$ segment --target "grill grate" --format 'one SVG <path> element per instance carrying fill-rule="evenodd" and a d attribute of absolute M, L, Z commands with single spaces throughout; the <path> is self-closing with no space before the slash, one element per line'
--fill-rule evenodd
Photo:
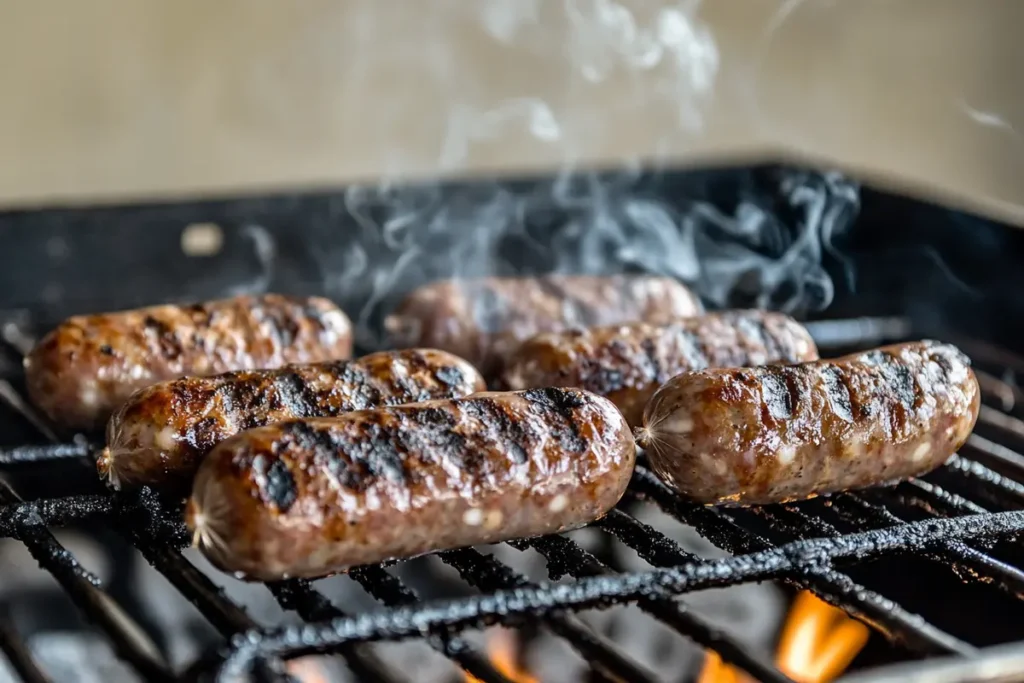
<path fill-rule="evenodd" d="M 986 405 L 979 421 L 979 432 L 959 454 L 926 479 L 790 505 L 748 509 L 712 509 L 685 502 L 653 475 L 641 458 L 623 504 L 595 525 L 631 548 L 654 568 L 644 572 L 620 573 L 564 535 L 511 542 L 514 549 L 535 549 L 546 560 L 551 578 L 572 577 L 571 583 L 535 584 L 493 557 L 471 549 L 442 552 L 438 556 L 481 594 L 452 600 L 425 601 L 385 567 L 361 567 L 349 575 L 384 607 L 370 614 L 347 615 L 305 580 L 284 581 L 266 586 L 281 607 L 298 614 L 307 625 L 267 628 L 257 623 L 179 552 L 189 543 L 177 502 L 166 501 L 148 488 L 136 493 L 79 495 L 22 501 L 9 485 L 0 486 L 0 536 L 19 539 L 71 597 L 78 609 L 108 636 L 116 652 L 146 680 L 170 681 L 207 672 L 227 681 L 249 672 L 274 680 L 284 676 L 281 659 L 315 653 L 339 654 L 361 680 L 399 681 L 364 643 L 419 637 L 485 683 L 508 681 L 459 631 L 499 623 L 512 626 L 538 621 L 570 643 L 591 664 L 598 679 L 647 681 L 655 678 L 612 642 L 589 629 L 574 613 L 578 609 L 635 602 L 643 611 L 761 680 L 778 683 L 790 680 L 761 655 L 750 650 L 672 598 L 686 592 L 773 579 L 808 589 L 867 623 L 911 653 L 980 657 L 979 649 L 853 579 L 847 572 L 878 558 L 910 553 L 953 569 L 964 581 L 1024 597 L 1024 573 L 994 545 L 1024 531 L 1024 457 L 1012 448 L 1024 442 L 1024 423 L 1011 413 L 1017 403 L 1006 404 L 1020 390 L 998 379 L 999 368 L 1023 362 L 998 349 L 975 343 Z M 182 672 L 172 672 L 161 651 L 132 617 L 46 529 L 84 521 L 105 524 L 129 541 L 226 639 L 221 649 Z M 29 411 L 25 416 L 52 443 L 0 449 L 0 471 L 72 467 L 88 461 L 92 448 L 83 438 L 59 444 Z M 702 559 L 627 513 L 636 500 L 651 503 L 733 555 L 722 559 Z M 818 322 L 811 327 L 823 347 L 863 346 L 880 342 L 886 330 L 910 331 L 890 321 L 861 320 Z M 0 614 L 0 647 L 24 681 L 46 681 L 24 643 Z M 20 414 L 29 410 L 11 384 L 2 383 L 0 399 Z"/>

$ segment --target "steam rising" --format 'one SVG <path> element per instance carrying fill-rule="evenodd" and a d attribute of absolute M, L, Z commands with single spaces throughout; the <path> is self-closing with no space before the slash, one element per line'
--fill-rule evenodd
<path fill-rule="evenodd" d="M 693 285 L 711 306 L 746 305 L 793 311 L 824 308 L 832 298 L 832 283 L 822 264 L 834 238 L 849 226 L 858 206 L 858 188 L 837 175 L 782 171 L 748 172 L 728 197 L 711 197 L 698 185 L 671 186 L 671 179 L 641 171 L 641 160 L 622 160 L 623 171 L 601 172 L 576 168 L 572 162 L 597 136 L 617 134 L 601 128 L 599 118 L 576 112 L 570 125 L 558 117 L 559 107 L 528 91 L 504 102 L 480 102 L 475 82 L 481 72 L 453 57 L 443 41 L 432 40 L 420 64 L 452 100 L 444 131 L 439 131 L 438 169 L 458 172 L 472 147 L 509 134 L 555 148 L 563 161 L 561 170 L 544 180 L 399 185 L 389 179 L 375 185 L 350 187 L 333 220 L 354 236 L 343 250 L 319 254 L 325 288 L 355 318 L 359 345 L 371 347 L 381 343 L 379 320 L 401 295 L 428 281 L 441 278 L 554 272 L 596 274 L 646 272 L 673 276 Z M 720 58 L 710 29 L 699 19 L 699 1 L 618 3 L 611 0 L 565 0 L 560 4 L 532 0 L 485 0 L 476 4 L 473 29 L 508 53 L 509 60 L 528 53 L 548 54 L 552 39 L 563 42 L 564 62 L 549 65 L 568 74 L 567 82 L 581 91 L 629 81 L 629 74 L 650 71 L 652 90 L 623 92 L 624 108 L 669 104 L 678 114 L 675 136 L 699 133 L 704 105 L 714 85 Z M 557 35 L 550 26 L 565 26 Z"/>

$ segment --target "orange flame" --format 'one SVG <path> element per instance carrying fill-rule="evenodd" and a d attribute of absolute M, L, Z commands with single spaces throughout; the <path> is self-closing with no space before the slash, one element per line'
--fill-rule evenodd
<path fill-rule="evenodd" d="M 867 627 L 846 615 L 843 611 L 820 600 L 806 590 L 797 597 L 788 615 L 777 650 L 776 663 L 779 669 L 799 683 L 829 683 L 841 674 L 867 642 L 869 632 Z M 717 653 L 709 651 L 698 683 L 748 683 L 748 677 L 723 662 Z"/>
<path fill-rule="evenodd" d="M 514 631 L 500 628 L 494 628 L 488 633 L 487 649 L 491 662 L 499 673 L 514 683 L 539 683 L 539 681 L 524 670 L 520 669 L 516 661 L 517 637 Z M 478 679 L 469 674 L 465 674 L 466 683 L 483 683 Z"/>

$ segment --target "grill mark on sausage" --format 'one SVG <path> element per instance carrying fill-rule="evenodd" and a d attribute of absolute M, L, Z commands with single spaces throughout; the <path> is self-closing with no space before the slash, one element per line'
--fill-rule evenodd
<path fill-rule="evenodd" d="M 581 438 L 573 410 L 586 404 L 576 393 L 558 388 L 528 389 L 520 395 L 532 405 L 533 409 L 542 414 L 549 420 L 552 434 L 558 438 L 561 446 L 567 451 L 576 453 L 581 452 L 585 449 L 585 440 Z"/>
<path fill-rule="evenodd" d="M 334 476 L 341 486 L 356 493 L 364 492 L 382 477 L 401 484 L 407 480 L 405 458 L 379 424 L 369 423 L 362 425 L 362 432 L 357 440 L 353 440 L 328 428 L 310 425 L 300 421 L 289 421 L 281 425 L 283 431 L 297 448 L 311 455 L 314 466 L 322 468 Z"/>
<path fill-rule="evenodd" d="M 341 362 L 335 366 L 338 373 L 338 382 L 350 387 L 350 396 L 353 410 L 361 410 L 370 408 L 380 404 L 382 400 L 381 391 L 373 384 L 373 379 L 365 368 L 354 362 Z"/>
<path fill-rule="evenodd" d="M 822 376 L 826 397 L 833 412 L 836 416 L 845 421 L 851 423 L 855 421 L 852 398 L 845 374 L 840 368 L 834 365 L 830 365 L 822 368 Z"/>
<path fill-rule="evenodd" d="M 493 438 L 500 443 L 503 450 L 509 454 L 513 462 L 521 464 L 526 461 L 527 455 L 521 444 L 527 443 L 529 436 L 517 419 L 507 413 L 501 404 L 489 398 L 478 398 L 460 403 L 459 406 L 463 413 L 479 421 L 489 434 L 493 434 Z"/>
<path fill-rule="evenodd" d="M 449 387 L 461 385 L 466 381 L 465 373 L 459 368 L 455 366 L 439 366 L 434 373 L 434 378 L 438 381 Z"/>
<path fill-rule="evenodd" d="M 308 417 L 338 414 L 330 405 L 321 405 L 311 387 L 300 375 L 293 371 L 288 371 L 276 376 L 274 383 L 276 394 L 282 405 L 297 417 Z"/>
<path fill-rule="evenodd" d="M 709 366 L 709 360 L 701 344 L 698 336 L 694 331 L 687 329 L 682 324 L 677 327 L 678 333 L 678 339 L 682 356 L 690 369 L 697 370 L 705 368 Z"/>
<path fill-rule="evenodd" d="M 763 374 L 760 381 L 763 401 L 771 417 L 777 420 L 784 420 L 792 416 L 795 406 L 796 399 L 791 386 L 787 380 L 783 367 L 772 368 L 773 372 L 767 372 Z"/>
<path fill-rule="evenodd" d="M 900 359 L 885 351 L 877 350 L 864 355 L 864 362 L 879 368 L 883 375 L 885 387 L 903 408 L 909 411 L 914 407 L 919 389 L 911 371 Z"/>
<path fill-rule="evenodd" d="M 275 506 L 281 514 L 287 513 L 297 499 L 298 493 L 295 480 L 286 463 L 279 458 L 270 459 L 261 454 L 253 458 L 252 466 L 260 494 L 264 501 Z"/>
<path fill-rule="evenodd" d="M 167 360 L 175 360 L 181 357 L 184 351 L 181 341 L 170 327 L 163 322 L 148 314 L 143 321 L 144 333 L 156 341 L 162 357 Z"/>
<path fill-rule="evenodd" d="M 660 381 L 662 378 L 662 368 L 660 360 L 658 356 L 658 349 L 653 339 L 644 339 L 640 344 L 641 350 L 643 351 L 647 367 L 647 376 L 650 381 Z"/>

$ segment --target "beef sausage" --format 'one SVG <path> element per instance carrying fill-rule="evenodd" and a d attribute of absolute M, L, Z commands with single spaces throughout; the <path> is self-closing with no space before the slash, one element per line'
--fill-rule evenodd
<path fill-rule="evenodd" d="M 260 296 L 243 296 L 188 306 L 164 305 L 116 313 L 72 317 L 44 337 L 25 359 L 27 389 L 32 402 L 57 425 L 72 429 L 100 430 L 113 411 L 138 389 L 163 380 L 189 375 L 205 376 L 235 370 L 278 367 L 290 363 L 302 363 L 349 358 L 352 351 L 351 321 L 332 303 L 319 297 L 299 298 L 271 294 Z"/>
<path fill-rule="evenodd" d="M 288 577 L 319 577 L 358 565 L 414 556 L 433 551 L 553 533 L 580 527 L 606 514 L 624 493 L 635 462 L 635 442 L 621 413 L 608 400 L 580 390 L 547 388 L 520 392 L 485 392 L 461 399 L 432 401 L 349 413 L 336 418 L 297 420 L 246 431 L 217 445 L 199 466 L 185 518 L 204 554 L 220 569 L 251 580 L 276 580 Z"/>
<path fill-rule="evenodd" d="M 716 367 L 732 367 L 817 360 L 817 349 L 809 333 L 793 319 L 781 314 L 750 310 L 713 313 L 680 320 L 667 325 L 637 323 L 540 334 L 523 343 L 507 363 L 501 385 L 514 390 L 547 386 L 569 386 L 582 388 L 611 399 L 633 426 L 640 426 L 644 407 L 659 385 L 681 372 Z"/>
<path fill-rule="evenodd" d="M 657 391 L 647 406 L 638 441 L 647 451 L 651 466 L 665 482 L 700 503 L 765 504 L 806 498 L 822 493 L 873 486 L 924 474 L 945 462 L 969 437 L 979 412 L 980 390 L 968 358 L 952 345 L 928 341 L 889 346 L 836 359 L 786 366 L 709 370 L 680 374 Z"/>
<path fill-rule="evenodd" d="M 96 462 L 101 475 L 114 487 L 143 484 L 170 487 L 189 483 L 202 457 L 219 442 L 243 430 L 296 418 L 335 416 L 343 412 L 436 399 L 461 397 L 487 389 L 481 374 L 466 361 L 446 352 L 428 349 L 411 349 L 402 351 L 374 353 L 356 360 L 289 366 L 280 369 L 236 372 L 205 378 L 180 378 L 138 390 L 112 417 L 107 426 L 107 447 Z"/>
<path fill-rule="evenodd" d="M 424 346 L 444 349 L 466 358 L 483 371 L 488 379 L 494 377 L 511 351 L 524 340 L 537 334 L 572 328 L 642 321 L 658 324 L 665 323 L 701 312 L 700 301 L 685 286 L 670 278 L 646 276 L 582 276 L 551 275 L 531 278 L 490 278 L 441 281 L 421 287 L 410 294 L 384 322 L 393 347 Z"/>

